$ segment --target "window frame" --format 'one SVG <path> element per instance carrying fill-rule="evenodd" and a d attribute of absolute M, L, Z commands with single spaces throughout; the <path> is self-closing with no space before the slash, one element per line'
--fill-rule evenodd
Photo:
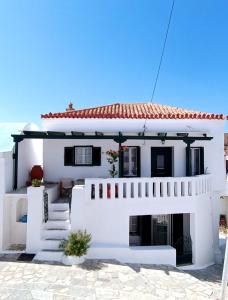
<path fill-rule="evenodd" d="M 124 151 L 122 154 L 122 167 L 121 165 L 122 171 L 122 176 L 120 177 L 127 178 L 133 178 L 140 177 L 140 161 L 141 157 L 140 152 L 140 146 L 133 146 L 135 145 L 130 146 L 126 145 L 129 151 L 129 148 L 136 148 L 136 175 L 125 175 L 124 172 Z M 129 167 L 130 165 L 130 160 L 129 162 Z M 130 156 L 129 157 L 130 159 Z"/>
<path fill-rule="evenodd" d="M 74 150 L 74 166 L 93 166 L 93 145 L 85 145 L 87 146 L 83 145 L 76 145 L 78 146 L 73 146 Z M 91 150 L 91 163 L 89 164 L 77 164 L 76 161 L 76 148 L 91 148 L 92 152 Z"/>

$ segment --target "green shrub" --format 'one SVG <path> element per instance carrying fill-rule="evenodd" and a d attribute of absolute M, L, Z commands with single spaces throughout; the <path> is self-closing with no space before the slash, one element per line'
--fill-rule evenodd
<path fill-rule="evenodd" d="M 41 185 L 41 180 L 39 179 L 33 179 L 32 182 L 32 186 L 35 187 L 40 187 Z"/>
<path fill-rule="evenodd" d="M 67 240 L 62 240 L 60 243 L 59 248 L 63 250 L 65 255 L 68 256 L 76 256 L 80 257 L 86 254 L 90 245 L 91 238 L 91 234 L 87 234 L 86 229 L 84 232 L 80 230 L 74 233 L 70 233 L 70 234 Z"/>

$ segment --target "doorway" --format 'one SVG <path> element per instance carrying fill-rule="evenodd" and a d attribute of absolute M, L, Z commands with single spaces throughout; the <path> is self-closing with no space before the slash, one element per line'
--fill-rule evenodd
<path fill-rule="evenodd" d="M 176 259 L 177 265 L 192 264 L 192 242 L 190 232 L 190 213 L 186 213 L 182 214 L 174 214 L 154 215 L 150 215 L 130 216 L 129 221 L 129 246 L 149 246 L 170 245 L 176 249 Z"/>
<path fill-rule="evenodd" d="M 171 177 L 172 175 L 172 147 L 152 147 L 151 150 L 151 177 Z"/>

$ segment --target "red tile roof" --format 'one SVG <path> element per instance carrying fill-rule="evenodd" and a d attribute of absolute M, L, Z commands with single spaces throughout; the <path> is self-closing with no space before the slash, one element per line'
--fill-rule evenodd
<path fill-rule="evenodd" d="M 85 119 L 85 118 L 108 119 L 204 119 L 223 120 L 227 118 L 222 114 L 215 114 L 189 110 L 170 106 L 151 103 L 118 103 L 90 108 L 75 110 L 70 102 L 69 106 L 65 112 L 42 114 L 41 118 L 45 119 L 62 118 L 80 118 Z"/>

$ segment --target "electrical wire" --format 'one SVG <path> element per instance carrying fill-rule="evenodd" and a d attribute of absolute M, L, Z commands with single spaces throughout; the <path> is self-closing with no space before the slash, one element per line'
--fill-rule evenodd
<path fill-rule="evenodd" d="M 156 74 L 156 75 L 153 88 L 152 95 L 150 101 L 150 103 L 152 103 L 154 98 L 155 93 L 158 81 L 161 68 L 164 55 L 167 41 L 168 36 L 170 27 L 173 14 L 174 7 L 175 1 L 176 0 L 173 0 L 172 3 L 172 5 L 170 11 L 167 27 L 165 35 L 165 39 L 164 40 L 161 54 L 158 67 Z M 146 119 L 143 127 L 144 129 L 143 134 L 145 134 L 146 128 L 146 123 L 147 119 Z"/>

